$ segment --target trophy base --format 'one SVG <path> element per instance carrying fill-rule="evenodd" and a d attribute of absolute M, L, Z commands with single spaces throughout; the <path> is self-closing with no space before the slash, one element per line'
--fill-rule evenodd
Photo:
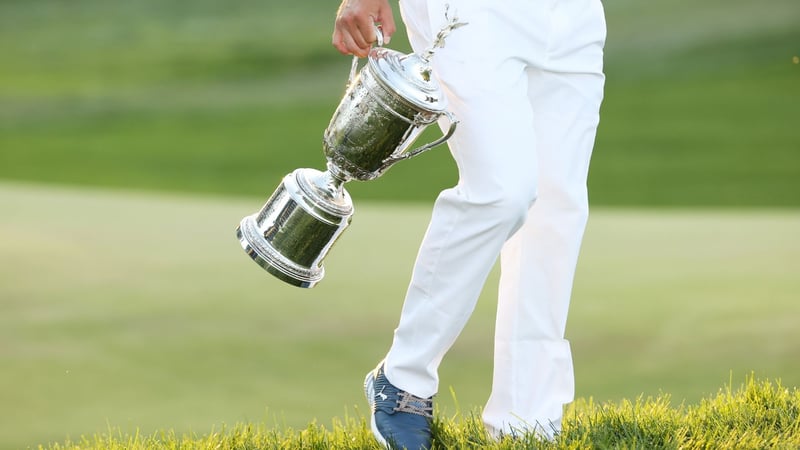
<path fill-rule="evenodd" d="M 277 278 L 294 286 L 306 288 L 314 287 L 324 276 L 322 261 L 334 243 L 349 224 L 353 211 L 352 202 L 349 195 L 342 185 L 343 181 L 334 178 L 330 172 L 323 172 L 313 169 L 298 169 L 286 176 L 258 213 L 243 217 L 235 233 L 243 249 L 258 265 Z"/>
<path fill-rule="evenodd" d="M 256 219 L 257 213 L 243 218 L 236 230 L 236 235 L 242 247 L 252 260 L 273 276 L 293 286 L 304 288 L 313 288 L 324 276 L 324 267 L 312 268 L 303 267 L 286 258 L 259 234 Z"/>

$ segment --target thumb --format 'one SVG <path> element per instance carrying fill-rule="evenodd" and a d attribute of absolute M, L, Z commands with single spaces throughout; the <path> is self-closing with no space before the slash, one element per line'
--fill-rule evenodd
<path fill-rule="evenodd" d="M 388 4 L 380 10 L 379 9 L 377 20 L 380 24 L 385 44 L 389 44 L 391 40 L 392 35 L 396 32 L 396 26 L 393 15 L 393 12 L 390 6 Z"/>

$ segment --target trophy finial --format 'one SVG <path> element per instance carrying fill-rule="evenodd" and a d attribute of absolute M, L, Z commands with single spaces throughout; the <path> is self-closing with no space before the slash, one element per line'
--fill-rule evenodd
<path fill-rule="evenodd" d="M 445 38 L 455 29 L 468 24 L 468 22 L 459 22 L 457 15 L 450 16 L 450 4 L 445 4 L 445 18 L 447 19 L 447 23 L 438 33 L 430 47 L 424 51 L 421 57 L 425 62 L 429 62 L 437 48 L 443 48 L 445 44 Z"/>

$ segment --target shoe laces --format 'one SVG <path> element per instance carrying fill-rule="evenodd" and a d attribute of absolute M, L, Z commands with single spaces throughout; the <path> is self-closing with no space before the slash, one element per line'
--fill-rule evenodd
<path fill-rule="evenodd" d="M 418 397 L 404 391 L 398 391 L 397 406 L 392 409 L 397 412 L 404 412 L 419 415 L 428 418 L 433 418 L 433 405 L 431 400 Z"/>

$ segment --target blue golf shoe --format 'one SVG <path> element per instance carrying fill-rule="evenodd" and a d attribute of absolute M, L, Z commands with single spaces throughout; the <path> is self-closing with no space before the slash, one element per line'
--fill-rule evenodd
<path fill-rule="evenodd" d="M 383 445 L 394 450 L 404 449 L 411 450 L 431 449 L 431 423 L 433 416 L 433 405 L 432 398 L 420 398 L 399 389 L 390 383 L 384 374 L 383 363 L 374 370 L 368 373 L 365 379 L 364 386 L 366 395 L 371 411 L 371 429 L 377 440 Z"/>

